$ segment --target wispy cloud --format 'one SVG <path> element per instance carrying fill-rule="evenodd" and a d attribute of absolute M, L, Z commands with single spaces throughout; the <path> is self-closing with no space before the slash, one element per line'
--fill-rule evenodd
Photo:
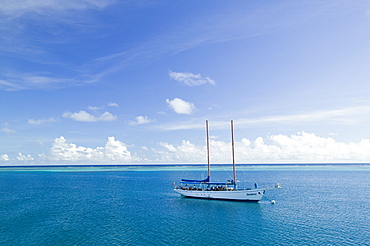
<path fill-rule="evenodd" d="M 117 116 L 113 115 L 112 114 L 108 112 L 104 112 L 103 114 L 99 115 L 93 115 L 83 110 L 81 110 L 81 111 L 73 113 L 69 112 L 65 112 L 63 115 L 64 118 L 68 118 L 72 119 L 76 121 L 87 122 L 107 121 L 115 121 L 117 118 Z"/>
<path fill-rule="evenodd" d="M 369 112 L 370 106 L 364 105 L 366 106 L 361 106 L 347 107 L 339 109 L 333 109 L 305 112 L 295 114 L 285 115 L 278 115 L 256 118 L 244 118 L 238 119 L 238 123 L 247 125 L 277 123 L 289 124 L 291 123 L 314 122 L 320 122 L 324 121 L 337 122 L 344 124 L 353 124 L 358 122 L 362 118 L 365 113 Z"/>
<path fill-rule="evenodd" d="M 240 40 L 279 31 L 305 21 L 308 17 L 302 13 L 294 18 L 294 23 L 285 17 L 283 21 L 276 23 L 276 16 L 281 16 L 289 5 L 276 3 L 271 5 L 266 5 L 250 10 L 243 8 L 234 8 L 227 11 L 220 9 L 216 10 L 212 14 L 206 13 L 188 21 L 180 23 L 178 28 L 169 30 L 155 36 L 151 36 L 147 41 L 138 44 L 138 45 L 122 51 L 102 56 L 94 60 L 95 64 L 88 65 L 104 69 L 97 73 L 96 77 L 100 78 L 138 62 L 149 62 L 160 58 L 165 55 L 172 55 L 206 45 L 216 43 L 226 42 L 234 40 Z M 211 78 L 208 82 L 212 84 L 214 82 Z M 230 15 L 231 11 L 234 14 Z"/>
<path fill-rule="evenodd" d="M 13 0 L 3 0 L 0 6 L 0 33 L 2 37 L 0 49 L 16 54 L 20 54 L 17 57 L 22 59 L 41 63 L 46 60 L 54 61 L 56 56 L 52 55 L 54 59 L 47 59 L 51 44 L 59 44 L 58 48 L 61 48 L 60 44 L 68 43 L 72 40 L 75 40 L 88 32 L 85 30 L 91 30 L 99 26 L 99 22 L 93 19 L 92 11 L 101 10 L 116 1 L 108 0 L 97 1 L 95 0 L 68 0 L 64 1 L 50 0 L 49 1 L 37 0 L 33 1 L 25 0 L 11 1 Z"/>
<path fill-rule="evenodd" d="M 0 131 L 6 133 L 13 133 L 17 132 L 15 130 L 10 128 L 8 123 L 6 123 L 8 122 L 4 123 L 4 127 L 2 128 L 0 128 Z"/>
<path fill-rule="evenodd" d="M 145 42 L 139 43 L 135 46 L 115 53 L 105 55 L 98 58 L 85 66 L 99 69 L 95 75 L 95 79 L 99 80 L 103 77 L 130 66 L 140 63 L 150 62 L 165 56 L 173 55 L 205 45 L 230 41 L 247 39 L 252 37 L 271 34 L 302 25 L 316 18 L 337 13 L 339 7 L 329 1 L 320 2 L 320 3 L 282 2 L 277 2 L 273 4 L 265 5 L 261 5 L 252 8 L 242 7 L 229 7 L 228 11 L 222 8 L 216 9 L 211 13 L 205 13 L 194 18 L 178 24 L 178 28 L 167 30 L 149 38 Z M 352 2 L 347 4 L 349 8 L 360 4 Z M 297 11 L 289 11 L 294 8 Z"/>
<path fill-rule="evenodd" d="M 346 107 L 339 109 L 332 109 L 313 111 L 307 111 L 294 114 L 269 115 L 261 117 L 237 118 L 233 117 L 234 121 L 238 123 L 238 128 L 251 127 L 257 125 L 269 125 L 282 124 L 286 125 L 299 124 L 309 124 L 326 122 L 350 125 L 355 125 L 369 119 L 368 114 L 370 110 L 370 106 L 366 105 L 362 105 L 360 106 Z M 202 122 L 205 119 L 192 119 L 188 121 L 176 122 L 172 124 L 165 124 L 157 126 L 161 130 L 170 130 L 199 129 L 204 128 L 204 124 L 198 122 Z M 211 122 L 213 126 L 227 129 L 229 126 L 228 122 L 215 120 Z M 233 115 L 245 115 L 245 112 L 234 112 Z M 231 119 L 229 115 L 227 116 L 218 116 L 217 118 Z"/>
<path fill-rule="evenodd" d="M 45 72 L 40 75 L 40 73 L 32 73 L 34 74 L 28 73 L 15 72 L 13 73 L 3 73 L 2 76 L 4 79 L 0 81 L 0 89 L 9 91 L 30 90 L 38 90 L 43 89 L 41 90 L 55 89 L 67 86 L 81 84 L 82 80 L 76 78 L 60 77 L 54 77 L 48 72 L 48 76 L 44 76 Z"/>
<path fill-rule="evenodd" d="M 209 83 L 210 84 L 215 85 L 215 81 L 212 79 L 208 77 L 204 77 L 199 74 L 188 73 L 174 72 L 170 71 L 169 74 L 170 78 L 175 80 L 183 84 L 183 85 L 192 86 L 196 86 L 205 84 Z"/>
<path fill-rule="evenodd" d="M 104 108 L 105 107 L 92 106 L 88 106 L 88 109 L 92 111 L 96 111 Z"/>
<path fill-rule="evenodd" d="M 107 105 L 110 107 L 119 107 L 119 104 L 114 102 L 111 102 Z"/>
<path fill-rule="evenodd" d="M 185 23 L 181 23 L 180 27 L 174 30 L 172 29 L 157 36 L 153 36 L 146 41 L 123 51 L 96 58 L 93 62 L 85 66 L 97 68 L 99 72 L 95 73 L 95 79 L 99 80 L 103 77 L 120 70 L 133 65 L 139 62 L 141 63 L 150 62 L 166 55 L 174 55 L 200 46 L 209 44 L 243 39 L 270 32 L 266 30 L 269 30 L 278 28 L 276 23 L 267 21 L 260 23 L 260 19 L 270 19 L 269 14 L 280 11 L 270 8 L 263 8 L 259 10 L 259 14 L 250 14 L 246 15 L 244 11 L 234 11 L 234 15 L 224 14 L 205 14 Z M 207 77 L 197 78 L 198 74 L 182 73 L 182 83 L 187 83 L 187 85 L 197 85 L 204 82 L 208 83 L 215 84 L 215 81 Z M 181 73 L 177 76 L 180 80 Z"/>
<path fill-rule="evenodd" d="M 20 85 L 19 84 L 15 82 L 11 82 L 3 80 L 0 80 L 0 88 L 4 88 L 2 89 L 10 91 L 15 91 L 19 90 L 24 89 L 24 86 Z"/>
<path fill-rule="evenodd" d="M 10 18 L 18 18 L 23 15 L 29 13 L 34 13 L 40 15 L 49 15 L 53 13 L 65 13 L 68 11 L 90 9 L 100 9 L 105 7 L 116 1 L 111 0 L 65 0 L 62 2 L 57 0 L 39 1 L 19 0 L 15 1 L 9 0 L 4 0 L 0 6 L 0 12 Z M 31 18 L 31 16 L 28 17 Z"/>
<path fill-rule="evenodd" d="M 102 110 L 108 106 L 109 107 L 118 107 L 120 106 L 116 103 L 112 102 L 108 103 L 107 105 L 99 106 L 88 106 L 88 109 L 92 111 L 97 111 Z"/>
<path fill-rule="evenodd" d="M 69 49 L 67 44 L 85 37 L 91 33 L 98 34 L 92 30 L 99 29 L 99 21 L 93 18 L 92 11 L 101 10 L 117 1 L 113 0 L 69 0 L 63 1 L 51 0 L 47 1 L 39 0 L 34 1 L 24 0 L 15 1 L 7 0 L 3 0 L 0 5 L 0 51 L 6 51 L 2 54 L 3 60 L 9 57 L 7 66 L 2 66 L 0 70 L 0 89 L 11 91 L 57 89 L 68 86 L 74 86 L 86 83 L 92 80 L 89 76 L 79 69 L 85 61 L 76 64 L 70 65 L 71 60 L 57 53 L 64 49 Z"/>
<path fill-rule="evenodd" d="M 165 55 L 173 55 L 202 45 L 242 39 L 277 31 L 303 22 L 313 17 L 294 12 L 295 17 L 285 17 L 277 23 L 273 21 L 285 11 L 288 4 L 277 3 L 251 10 L 234 8 L 229 11 L 222 10 L 200 15 L 193 19 L 179 24 L 179 28 L 166 30 L 157 35 L 150 36 L 146 41 L 120 50 L 116 53 L 102 54 L 100 58 L 95 59 L 84 57 L 79 63 L 71 66 L 67 60 L 60 61 L 55 71 L 68 69 L 69 76 L 58 76 L 61 72 L 46 77 L 34 75 L 15 79 L 8 77 L 0 78 L 4 82 L 0 83 L 9 90 L 19 90 L 32 88 L 37 89 L 51 88 L 55 85 L 62 86 L 78 85 L 83 83 L 100 81 L 103 77 L 130 66 L 153 61 Z M 93 29 L 102 24 L 99 20 L 90 20 L 92 11 L 101 10 L 120 1 L 110 0 L 93 0 L 37 1 L 21 0 L 17 1 L 5 0 L 0 6 L 0 36 L 5 37 L 0 45 L 0 49 L 14 52 L 19 54 L 19 59 L 40 63 L 46 59 L 55 63 L 55 57 L 62 58 L 55 54 L 49 54 L 50 47 L 41 47 L 40 43 L 56 43 L 60 44 L 69 39 L 73 40 L 75 36 L 86 34 L 86 29 Z M 191 74 L 179 73 L 183 78 L 176 77 L 182 83 L 193 86 L 205 83 L 214 84 L 214 80 L 208 77 L 195 78 L 200 74 Z M 319 10 L 320 4 L 301 4 L 306 7 Z M 50 34 L 47 38 L 34 31 L 38 29 Z M 331 13 L 327 10 L 334 7 L 330 6 L 322 9 L 323 13 Z M 27 35 L 23 35 L 28 30 L 33 30 Z M 306 8 L 297 6 L 297 10 Z M 60 27 L 60 22 L 67 26 Z M 33 53 L 29 57 L 25 53 Z M 32 24 L 33 28 L 26 28 Z M 76 73 L 71 74 L 74 69 Z M 21 21 L 23 17 L 26 21 Z M 34 28 L 38 24 L 39 28 Z"/>
<path fill-rule="evenodd" d="M 35 125 L 40 125 L 45 123 L 56 122 L 56 120 L 55 119 L 51 117 L 52 118 L 44 119 L 37 119 L 39 120 L 30 119 L 28 120 L 28 124 Z"/>

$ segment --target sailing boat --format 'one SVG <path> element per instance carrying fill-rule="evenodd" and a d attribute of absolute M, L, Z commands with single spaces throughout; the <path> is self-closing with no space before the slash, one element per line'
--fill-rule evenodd
<path fill-rule="evenodd" d="M 207 152 L 208 168 L 208 175 L 206 179 L 202 180 L 181 179 L 181 186 L 175 187 L 174 191 L 186 197 L 193 198 L 209 199 L 228 200 L 238 201 L 255 202 L 259 202 L 262 198 L 265 193 L 266 189 L 262 188 L 258 188 L 257 183 L 253 189 L 242 189 L 238 188 L 236 176 L 236 168 L 234 154 L 234 128 L 233 121 L 231 121 L 232 150 L 233 180 L 229 180 L 226 182 L 211 182 L 210 177 L 210 151 L 209 144 L 208 125 L 208 121 L 206 121 Z"/>

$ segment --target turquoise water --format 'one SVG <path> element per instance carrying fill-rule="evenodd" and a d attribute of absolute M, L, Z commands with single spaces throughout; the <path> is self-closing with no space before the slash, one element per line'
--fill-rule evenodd
<path fill-rule="evenodd" d="M 199 167 L 91 167 L 0 168 L 0 245 L 243 245 L 370 245 L 370 166 L 260 166 L 245 166 L 238 169 L 238 178 L 247 186 L 256 182 L 261 186 L 272 186 L 279 181 L 284 188 L 268 190 L 260 203 L 250 203 L 189 199 L 181 197 L 172 190 L 172 183 L 182 178 L 198 178 L 205 175 Z M 212 175 L 216 178 L 224 178 L 221 166 Z M 275 200 L 277 204 L 271 204 L 270 200 Z"/>

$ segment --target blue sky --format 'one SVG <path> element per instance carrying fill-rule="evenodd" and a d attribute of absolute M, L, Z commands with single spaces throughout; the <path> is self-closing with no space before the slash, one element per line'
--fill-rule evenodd
<path fill-rule="evenodd" d="M 370 71 L 367 67 L 370 62 L 370 1 L 154 1 L 76 0 L 57 1 L 27 0 L 14 1 L 6 0 L 0 7 L 0 165 L 33 164 L 86 164 L 91 163 L 154 164 L 205 163 L 204 121 L 210 120 L 212 163 L 230 163 L 230 139 L 229 120 L 234 119 L 236 128 L 237 163 L 310 163 L 333 162 L 370 162 L 370 98 Z"/>

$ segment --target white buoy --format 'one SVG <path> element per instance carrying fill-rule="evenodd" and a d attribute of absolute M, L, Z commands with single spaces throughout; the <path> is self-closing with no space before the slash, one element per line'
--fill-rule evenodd
<path fill-rule="evenodd" d="M 271 200 L 271 204 L 275 204 L 277 202 L 275 200 Z"/>

